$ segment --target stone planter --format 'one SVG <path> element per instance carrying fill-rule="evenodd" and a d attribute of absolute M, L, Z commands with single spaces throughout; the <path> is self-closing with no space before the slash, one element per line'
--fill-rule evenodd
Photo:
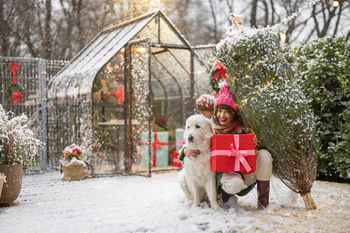
<path fill-rule="evenodd" d="M 0 198 L 1 196 L 1 195 L 3 187 L 4 181 L 5 183 L 6 176 L 1 176 L 0 174 Z"/>
<path fill-rule="evenodd" d="M 22 184 L 23 168 L 22 164 L 17 164 L 13 165 L 1 165 L 0 169 L 0 173 L 2 173 L 7 177 L 6 179 L 6 183 L 4 183 L 0 199 L 0 204 L 1 204 L 5 206 L 11 206 L 15 200 L 16 200 L 20 193 Z"/>
<path fill-rule="evenodd" d="M 84 169 L 84 164 L 75 161 L 68 164 L 68 162 L 65 162 L 65 163 L 62 167 L 64 174 L 63 180 L 74 181 L 80 180 L 85 178 L 86 176 Z"/>

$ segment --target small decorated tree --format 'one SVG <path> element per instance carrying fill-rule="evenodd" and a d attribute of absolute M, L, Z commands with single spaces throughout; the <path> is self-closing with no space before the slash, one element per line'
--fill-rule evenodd
<path fill-rule="evenodd" d="M 316 177 L 316 150 L 314 134 L 314 119 L 313 112 L 309 109 L 306 97 L 300 89 L 293 81 L 293 73 L 289 64 L 282 54 L 280 47 L 279 35 L 268 28 L 260 29 L 251 29 L 242 27 L 220 42 L 214 49 L 214 54 L 226 68 L 229 75 L 227 77 L 231 92 L 236 99 L 240 114 L 247 126 L 253 130 L 259 140 L 260 146 L 270 151 L 273 158 L 273 173 L 277 177 L 292 190 L 300 194 L 303 198 L 307 209 L 315 209 L 316 206 L 311 196 L 311 188 Z"/>

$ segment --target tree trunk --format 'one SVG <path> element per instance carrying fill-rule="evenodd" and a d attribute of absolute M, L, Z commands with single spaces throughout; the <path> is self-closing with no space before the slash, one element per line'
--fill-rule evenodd
<path fill-rule="evenodd" d="M 308 210 L 317 209 L 316 204 L 314 202 L 312 197 L 311 196 L 311 192 L 306 193 L 305 195 L 301 195 L 304 201 L 306 209 Z"/>
<path fill-rule="evenodd" d="M 253 0 L 252 3 L 251 19 L 251 27 L 253 27 L 257 28 L 256 16 L 257 14 L 257 6 L 258 0 Z"/>
<path fill-rule="evenodd" d="M 51 49 L 52 45 L 51 38 L 51 29 L 50 24 L 51 26 L 51 11 L 52 9 L 51 0 L 46 0 L 46 16 L 45 20 L 44 37 L 44 58 L 46 59 L 50 59 L 51 57 Z"/>

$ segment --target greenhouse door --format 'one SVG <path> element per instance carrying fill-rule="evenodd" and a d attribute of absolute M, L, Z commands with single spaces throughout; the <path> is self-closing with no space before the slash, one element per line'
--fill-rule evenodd
<path fill-rule="evenodd" d="M 127 173 L 145 174 L 147 176 L 151 176 L 151 150 L 152 144 L 151 137 L 151 104 L 150 99 L 151 81 L 151 55 L 150 38 L 144 38 L 128 42 L 125 51 L 125 75 L 127 78 L 125 84 L 124 117 L 125 121 L 124 136 L 125 163 L 125 169 Z M 142 161 L 147 161 L 146 163 Z"/>

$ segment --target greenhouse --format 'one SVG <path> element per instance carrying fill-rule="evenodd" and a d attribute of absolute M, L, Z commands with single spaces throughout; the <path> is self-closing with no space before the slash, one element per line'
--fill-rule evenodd
<path fill-rule="evenodd" d="M 127 22 L 103 30 L 58 73 L 48 85 L 48 144 L 49 162 L 51 166 L 58 167 L 64 149 L 72 144 L 84 146 L 89 153 L 85 153 L 90 175 L 102 175 L 120 173 L 133 173 L 150 175 L 151 169 L 157 167 L 165 169 L 173 166 L 173 152 L 175 148 L 175 130 L 183 128 L 185 120 L 191 115 L 196 113 L 195 100 L 198 96 L 209 91 L 208 66 L 200 58 L 204 50 L 211 51 L 210 47 L 197 49 L 199 54 L 180 34 L 162 11 L 157 10 Z"/>

